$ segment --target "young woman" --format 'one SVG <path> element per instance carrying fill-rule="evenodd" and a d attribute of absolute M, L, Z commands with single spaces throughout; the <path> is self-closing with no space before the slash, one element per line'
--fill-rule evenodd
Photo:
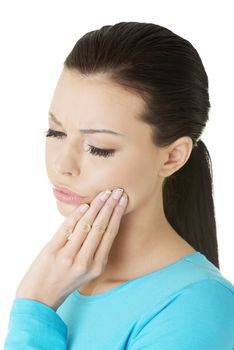
<path fill-rule="evenodd" d="M 207 121 L 209 109 L 208 79 L 200 57 L 191 43 L 164 27 L 152 23 L 120 22 L 88 33 L 79 39 L 66 59 L 49 108 L 49 128 L 46 134 L 46 166 L 59 211 L 66 219 L 52 238 L 41 251 L 18 286 L 12 307 L 8 334 L 5 341 L 5 349 L 99 349 L 210 350 L 232 350 L 234 345 L 234 286 L 220 273 L 212 185 L 212 168 L 208 150 L 200 138 Z"/>

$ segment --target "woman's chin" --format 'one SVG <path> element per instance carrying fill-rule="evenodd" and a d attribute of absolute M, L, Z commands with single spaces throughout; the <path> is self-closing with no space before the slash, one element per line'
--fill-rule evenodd
<path fill-rule="evenodd" d="M 57 208 L 61 215 L 65 217 L 68 217 L 72 211 L 73 212 L 78 206 L 79 205 L 70 204 L 62 202 L 63 201 L 56 200 Z"/>

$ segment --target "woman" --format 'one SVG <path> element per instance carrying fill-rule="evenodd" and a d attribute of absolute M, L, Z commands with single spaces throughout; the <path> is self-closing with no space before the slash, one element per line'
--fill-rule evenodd
<path fill-rule="evenodd" d="M 120 22 L 88 33 L 79 39 L 66 59 L 54 93 L 49 112 L 49 128 L 46 134 L 46 166 L 59 211 L 66 219 L 54 236 L 44 247 L 18 286 L 12 309 L 9 329 L 5 344 L 5 349 L 82 349 L 161 349 L 193 349 L 232 350 L 234 343 L 234 286 L 220 273 L 212 188 L 212 168 L 208 150 L 200 138 L 207 121 L 209 109 L 208 78 L 198 53 L 189 42 L 166 28 L 152 23 Z"/>

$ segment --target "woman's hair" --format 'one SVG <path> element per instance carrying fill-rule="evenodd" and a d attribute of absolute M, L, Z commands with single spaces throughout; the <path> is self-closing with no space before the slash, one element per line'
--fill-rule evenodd
<path fill-rule="evenodd" d="M 161 147 L 168 146 L 182 136 L 189 136 L 193 142 L 193 148 L 188 160 L 180 169 L 164 179 L 162 190 L 165 216 L 176 232 L 198 251 L 205 255 L 215 266 L 219 268 L 218 250 L 214 204 L 213 199 L 213 177 L 211 160 L 208 150 L 200 137 L 208 119 L 208 114 L 210 106 L 208 90 L 208 78 L 199 54 L 189 41 L 174 33 L 169 29 L 153 23 L 127 22 L 120 22 L 113 25 L 106 25 L 97 30 L 86 33 L 76 43 L 64 62 L 65 67 L 71 70 L 76 70 L 83 75 L 104 74 L 112 82 L 141 97 L 144 102 L 144 111 L 137 117 L 152 127 L 152 140 L 155 145 Z"/>

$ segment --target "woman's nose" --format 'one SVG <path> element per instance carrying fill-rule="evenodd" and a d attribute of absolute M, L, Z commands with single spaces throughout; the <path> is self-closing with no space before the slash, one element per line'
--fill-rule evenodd
<path fill-rule="evenodd" d="M 80 162 L 81 155 L 79 151 L 77 151 L 77 144 L 76 146 L 74 145 L 70 142 L 65 145 L 64 146 L 57 155 L 57 157 L 54 164 L 56 169 L 56 172 L 63 175 L 67 175 L 78 176 L 80 172 L 80 166 L 79 162 Z"/>
<path fill-rule="evenodd" d="M 80 171 L 77 159 L 77 153 L 76 155 L 72 155 L 71 151 L 68 156 L 68 153 L 64 154 L 60 153 L 56 160 L 54 165 L 55 167 L 56 172 L 60 174 L 65 175 L 78 176 Z"/>
<path fill-rule="evenodd" d="M 56 167 L 56 171 L 59 175 L 63 175 L 78 176 L 79 172 L 76 168 L 71 168 L 70 166 L 68 170 L 68 167 L 64 167 L 58 166 L 60 167 Z"/>

